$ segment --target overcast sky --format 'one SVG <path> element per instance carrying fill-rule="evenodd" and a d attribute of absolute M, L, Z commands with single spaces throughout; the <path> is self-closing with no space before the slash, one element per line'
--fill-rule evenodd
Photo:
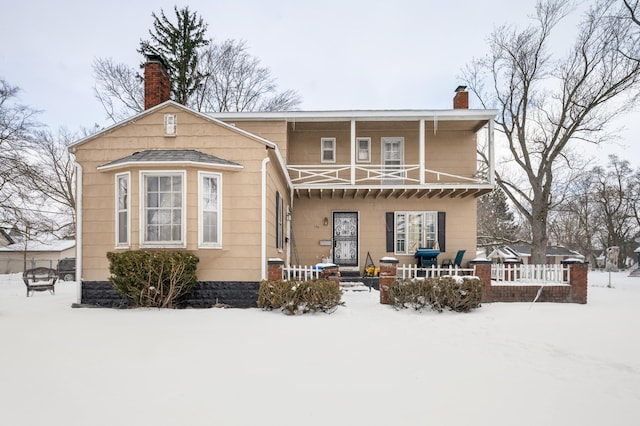
<path fill-rule="evenodd" d="M 250 52 L 270 68 L 281 89 L 294 89 L 302 96 L 302 110 L 369 109 L 450 109 L 461 68 L 475 57 L 482 56 L 487 50 L 486 39 L 494 27 L 506 22 L 524 25 L 533 11 L 534 0 L 431 1 L 427 0 L 352 1 L 256 0 L 194 0 L 187 3 L 209 23 L 208 35 L 218 40 L 230 38 L 246 40 Z M 24 0 L 5 2 L 0 17 L 0 77 L 22 89 L 20 101 L 41 111 L 40 120 L 53 128 L 64 127 L 73 131 L 82 126 L 109 125 L 103 110 L 93 93 L 92 63 L 95 57 L 112 59 L 135 67 L 142 61 L 137 49 L 140 39 L 147 38 L 152 22 L 151 12 L 163 9 L 171 16 L 176 1 L 94 0 L 71 1 Z M 614 151 L 640 167 L 639 155 L 629 155 L 629 149 L 637 143 L 640 130 L 640 114 L 636 111 L 618 124 L 627 126 L 618 144 L 595 150 L 593 155 L 603 156 Z M 480 107 L 472 97 L 471 108 Z"/>

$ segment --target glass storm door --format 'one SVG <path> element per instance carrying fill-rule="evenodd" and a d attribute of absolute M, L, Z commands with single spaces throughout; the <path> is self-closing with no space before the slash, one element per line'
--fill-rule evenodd
<path fill-rule="evenodd" d="M 382 157 L 384 178 L 382 184 L 403 184 L 403 138 L 382 138 Z"/>
<path fill-rule="evenodd" d="M 337 212 L 333 214 L 333 241 L 334 245 L 333 258 L 333 263 L 343 266 L 358 266 L 358 212 Z"/>

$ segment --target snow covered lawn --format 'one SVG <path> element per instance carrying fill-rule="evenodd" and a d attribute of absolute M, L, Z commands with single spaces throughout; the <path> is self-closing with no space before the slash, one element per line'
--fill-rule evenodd
<path fill-rule="evenodd" d="M 343 299 L 347 304 L 333 313 L 292 317 L 256 309 L 152 310 L 71 309 L 76 299 L 76 283 L 59 282 L 55 297 L 44 291 L 26 299 L 24 285 L 18 275 L 0 275 L 0 425 L 29 425 L 391 425 L 640 425 L 640 278 L 629 278 L 625 272 L 611 275 L 614 288 L 607 288 L 608 273 L 590 273 L 588 304 L 490 303 L 469 314 L 402 311 L 378 304 L 378 292 L 346 292 Z"/>

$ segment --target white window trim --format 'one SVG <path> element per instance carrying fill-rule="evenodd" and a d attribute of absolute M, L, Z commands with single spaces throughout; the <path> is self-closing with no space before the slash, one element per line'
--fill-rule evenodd
<path fill-rule="evenodd" d="M 332 137 L 323 137 L 325 138 L 321 138 L 321 145 L 320 149 L 321 153 L 321 163 L 336 163 L 337 152 L 336 147 L 336 138 Z M 331 152 L 332 150 L 333 158 L 330 160 L 325 160 L 324 156 L 325 148 L 324 150 L 324 145 L 325 141 L 331 142 L 332 143 L 332 147 Z"/>
<path fill-rule="evenodd" d="M 131 244 L 131 172 L 125 172 L 123 173 L 119 173 L 115 175 L 115 248 L 130 248 Z M 127 237 L 127 241 L 123 243 L 119 241 L 120 233 L 120 220 L 119 199 L 119 179 L 125 177 L 126 177 L 128 197 L 127 198 L 126 215 Z"/>
<path fill-rule="evenodd" d="M 186 170 L 145 170 L 139 172 L 139 232 L 140 248 L 186 248 L 186 230 L 187 214 L 186 195 L 187 191 Z M 163 241 L 153 242 L 145 241 L 146 226 L 145 199 L 144 179 L 146 175 L 160 175 L 164 176 L 175 175 L 182 175 L 182 202 L 181 241 Z"/>
<path fill-rule="evenodd" d="M 371 163 L 371 138 L 369 137 L 359 137 L 357 138 L 356 139 L 356 162 L 361 163 Z M 366 160 L 362 160 L 359 158 L 360 148 L 360 142 L 362 141 L 366 141 L 368 146 L 367 151 L 368 157 Z"/>
<path fill-rule="evenodd" d="M 415 253 L 415 251 L 408 251 L 408 225 L 409 221 L 407 215 L 435 215 L 434 230 L 434 243 L 438 241 L 438 211 L 394 211 L 394 253 L 397 255 L 410 255 Z M 403 214 L 405 215 L 405 251 L 398 251 L 398 216 Z M 426 225 L 426 217 L 424 222 Z"/>
<path fill-rule="evenodd" d="M 223 236 L 222 227 L 222 174 L 209 172 L 198 171 L 198 247 L 204 249 L 221 249 Z M 215 177 L 217 180 L 217 190 L 218 194 L 217 199 L 217 212 L 218 212 L 216 225 L 218 229 L 218 241 L 213 243 L 209 242 L 204 242 L 204 231 L 203 188 L 202 182 L 204 177 Z"/>
<path fill-rule="evenodd" d="M 177 115 L 175 114 L 165 114 L 164 116 L 164 120 L 165 136 L 171 137 L 175 137 L 177 133 Z"/>

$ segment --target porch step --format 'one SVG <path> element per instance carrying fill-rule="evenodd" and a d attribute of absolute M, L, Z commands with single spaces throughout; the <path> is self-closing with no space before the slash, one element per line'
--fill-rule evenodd
<path fill-rule="evenodd" d="M 360 275 L 359 271 L 340 270 L 340 281 L 343 282 L 348 282 L 361 281 L 362 279 L 361 275 Z"/>

